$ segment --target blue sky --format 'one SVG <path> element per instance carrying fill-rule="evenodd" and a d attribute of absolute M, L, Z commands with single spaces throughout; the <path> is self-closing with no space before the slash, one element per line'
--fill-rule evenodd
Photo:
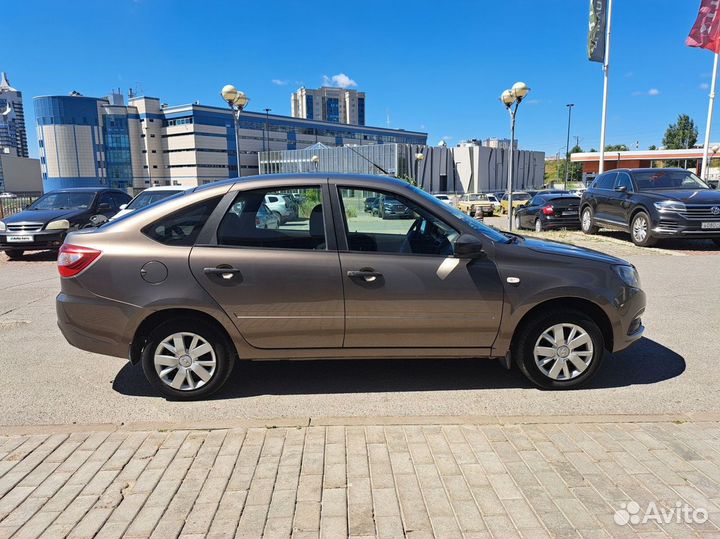
<path fill-rule="evenodd" d="M 222 105 L 218 90 L 229 81 L 251 97 L 250 110 L 272 109 L 273 113 L 290 114 L 290 93 L 300 85 L 317 88 L 327 78 L 342 74 L 367 95 L 367 124 L 427 131 L 432 145 L 445 138 L 450 146 L 464 139 L 508 136 L 508 115 L 497 99 L 501 91 L 521 79 L 533 89 L 518 113 L 518 138 L 523 148 L 542 150 L 549 155 L 564 151 L 568 103 L 575 103 L 571 136 L 579 135 L 582 148 L 598 147 L 602 91 L 601 65 L 586 60 L 587 0 L 547 0 L 543 2 L 437 1 L 366 0 L 360 3 L 317 0 L 310 3 L 280 0 L 208 1 L 132 0 L 60 2 L 43 0 L 14 3 L 3 24 L 4 55 L 0 59 L 0 70 L 8 71 L 12 84 L 23 91 L 32 149 L 37 156 L 32 96 L 66 94 L 74 89 L 91 96 L 107 95 L 111 89 L 135 87 L 172 105 L 200 100 L 202 104 Z M 607 143 L 644 147 L 660 143 L 666 126 L 682 112 L 694 118 L 703 138 L 712 59 L 711 52 L 683 45 L 697 13 L 698 0 L 615 0 Z M 713 140 L 720 140 L 720 124 L 716 121 Z"/>

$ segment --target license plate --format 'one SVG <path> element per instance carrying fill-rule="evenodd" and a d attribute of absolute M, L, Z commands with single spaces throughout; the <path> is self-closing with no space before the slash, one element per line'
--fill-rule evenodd
<path fill-rule="evenodd" d="M 704 229 L 720 229 L 720 221 L 716 221 L 714 222 L 702 222 L 701 224 L 701 228 Z"/>
<path fill-rule="evenodd" d="M 8 242 L 33 242 L 35 238 L 31 235 L 7 235 L 6 238 Z"/>

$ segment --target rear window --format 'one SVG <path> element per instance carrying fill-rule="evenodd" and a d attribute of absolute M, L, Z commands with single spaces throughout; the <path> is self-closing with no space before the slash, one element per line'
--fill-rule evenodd
<path fill-rule="evenodd" d="M 218 196 L 181 209 L 158 220 L 144 228 L 142 232 L 153 240 L 166 245 L 181 246 L 193 246 L 202 228 L 221 198 Z"/>

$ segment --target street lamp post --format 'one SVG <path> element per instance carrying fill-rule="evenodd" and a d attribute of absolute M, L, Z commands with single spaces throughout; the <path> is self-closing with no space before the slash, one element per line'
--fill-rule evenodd
<path fill-rule="evenodd" d="M 318 170 L 319 163 L 320 159 L 318 155 L 312 155 L 311 160 L 312 164 L 313 163 L 315 171 L 317 172 Z"/>
<path fill-rule="evenodd" d="M 263 140 L 263 151 L 270 151 L 269 136 L 269 112 L 273 109 L 269 108 L 265 108 L 265 126 Z M 267 137 L 267 146 L 266 148 L 265 140 Z"/>
<path fill-rule="evenodd" d="M 233 85 L 225 85 L 221 91 L 221 96 L 228 104 L 233 113 L 236 148 L 236 156 L 238 173 L 238 177 L 242 176 L 240 157 L 240 144 L 239 140 L 240 118 L 240 114 L 249 102 L 249 98 L 241 91 L 237 90 Z"/>
<path fill-rule="evenodd" d="M 419 187 L 420 186 L 420 182 L 418 180 L 418 176 L 419 162 L 424 160 L 425 158 L 424 154 L 421 152 L 417 152 L 415 155 L 415 169 L 414 174 L 415 186 Z"/>
<path fill-rule="evenodd" d="M 508 230 L 512 231 L 513 225 L 513 211 L 512 200 L 513 178 L 513 168 L 515 136 L 515 123 L 517 110 L 521 102 L 529 92 L 530 88 L 523 82 L 516 82 L 511 89 L 505 90 L 501 95 L 500 99 L 510 114 L 511 122 L 511 139 L 509 151 L 508 176 L 507 184 L 508 198 Z"/>
<path fill-rule="evenodd" d="M 566 105 L 568 108 L 568 126 L 567 131 L 566 154 L 566 166 L 564 178 L 564 189 L 567 190 L 567 185 L 568 181 L 570 160 L 569 145 L 572 107 L 574 107 L 574 103 L 570 103 Z"/>

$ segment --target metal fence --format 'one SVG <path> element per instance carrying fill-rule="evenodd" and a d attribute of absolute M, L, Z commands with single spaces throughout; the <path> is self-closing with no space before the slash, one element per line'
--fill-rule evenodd
<path fill-rule="evenodd" d="M 23 210 L 27 206 L 36 200 L 41 195 L 19 195 L 13 198 L 0 198 L 0 219 L 10 216 Z"/>

